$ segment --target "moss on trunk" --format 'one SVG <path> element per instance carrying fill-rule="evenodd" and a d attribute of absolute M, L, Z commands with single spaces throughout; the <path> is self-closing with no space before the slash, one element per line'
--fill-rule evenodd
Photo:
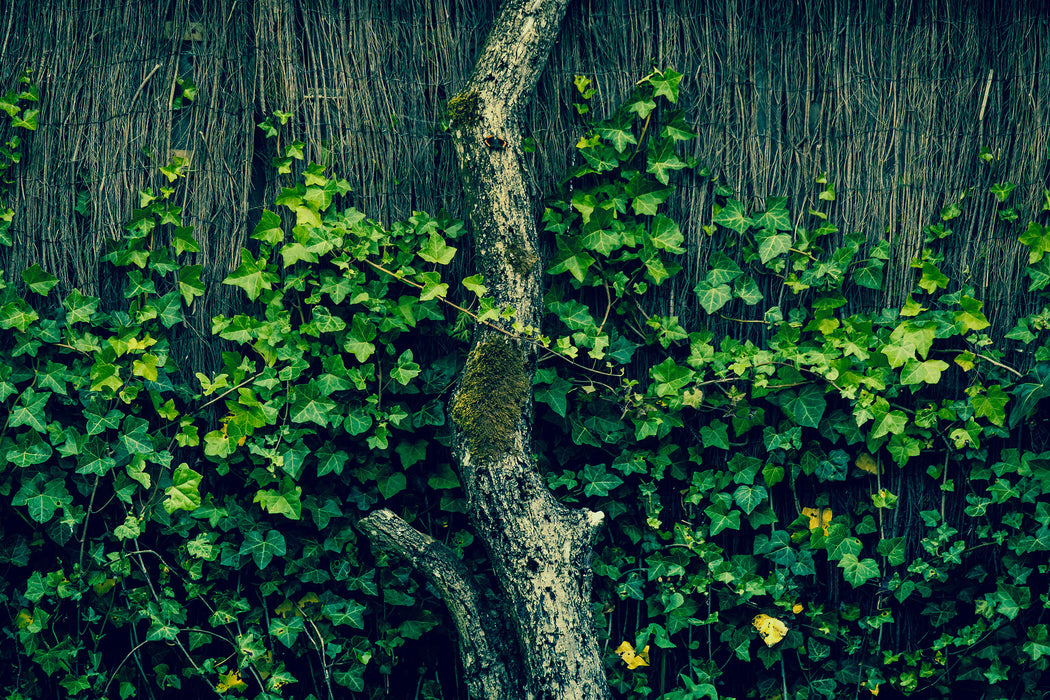
<path fill-rule="evenodd" d="M 503 339 L 492 339 L 479 342 L 469 354 L 461 385 L 451 405 L 452 418 L 469 441 L 472 455 L 481 463 L 505 453 L 512 447 L 517 425 L 530 390 L 523 353 L 510 342 Z"/>

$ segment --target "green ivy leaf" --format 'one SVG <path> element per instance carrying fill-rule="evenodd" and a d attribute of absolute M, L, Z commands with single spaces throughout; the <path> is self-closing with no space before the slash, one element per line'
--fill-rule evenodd
<path fill-rule="evenodd" d="M 267 259 L 261 256 L 258 262 L 247 248 L 241 248 L 241 265 L 226 278 L 223 283 L 239 287 L 243 289 L 251 301 L 255 301 L 263 291 L 272 289 L 272 283 L 279 281 L 277 276 L 267 269 Z"/>
<path fill-rule="evenodd" d="M 583 470 L 581 476 L 581 480 L 584 484 L 584 495 L 591 496 L 604 497 L 609 495 L 610 491 L 615 489 L 624 483 L 622 479 L 616 474 L 608 472 L 603 465 L 586 465 Z"/>
<path fill-rule="evenodd" d="M 714 223 L 724 226 L 742 234 L 754 225 L 753 221 L 745 215 L 743 202 L 730 198 L 717 214 L 713 218 Z"/>
<path fill-rule="evenodd" d="M 39 264 L 35 264 L 22 272 L 22 278 L 31 291 L 42 296 L 46 296 L 58 283 L 58 278 L 42 269 Z"/>
<path fill-rule="evenodd" d="M 880 575 L 878 564 L 874 559 L 866 558 L 859 560 L 855 554 L 845 554 L 839 562 L 838 566 L 844 569 L 843 574 L 846 581 L 850 583 L 854 589 L 864 584 L 873 579 L 877 579 Z"/>
<path fill-rule="evenodd" d="M 443 265 L 449 264 L 457 251 L 456 247 L 447 246 L 442 236 L 435 231 L 431 231 L 429 237 L 427 244 L 418 253 L 421 258 L 428 262 Z"/>
<path fill-rule="evenodd" d="M 733 499 L 745 514 L 749 516 L 768 496 L 768 492 L 765 486 L 742 484 L 736 488 L 733 494 Z"/>
<path fill-rule="evenodd" d="M 287 552 L 285 537 L 279 532 L 273 529 L 264 532 L 257 529 L 248 532 L 238 554 L 251 556 L 257 567 L 261 570 L 265 569 L 275 557 L 283 557 Z"/>
<path fill-rule="evenodd" d="M 790 236 L 786 234 L 767 229 L 756 235 L 756 240 L 758 244 L 758 249 L 760 261 L 764 264 L 790 251 L 792 241 Z"/>
<path fill-rule="evenodd" d="M 710 523 L 710 535 L 713 536 L 726 529 L 739 530 L 741 511 L 737 510 L 729 510 L 724 501 L 718 501 L 705 509 L 704 513 L 708 516 Z"/>
<path fill-rule="evenodd" d="M 715 313 L 732 299 L 732 290 L 729 285 L 724 283 L 718 284 L 714 284 L 705 278 L 696 284 L 693 290 L 705 312 L 709 314 Z"/>
<path fill-rule="evenodd" d="M 301 500 L 302 488 L 296 485 L 290 477 L 286 476 L 281 479 L 279 489 L 265 489 L 257 491 L 252 503 L 259 503 L 266 512 L 273 515 L 281 514 L 292 520 L 300 520 L 302 507 Z"/>
<path fill-rule="evenodd" d="M 936 384 L 940 381 L 941 373 L 948 369 L 949 365 L 945 362 L 940 360 L 928 360 L 920 362 L 909 357 L 901 371 L 901 383 L 906 386 L 923 382 L 930 384 Z"/>
<path fill-rule="evenodd" d="M 189 266 L 181 267 L 179 271 L 179 290 L 185 303 L 186 307 L 190 307 L 194 298 L 203 296 L 205 292 L 205 285 L 200 279 L 200 275 L 203 269 L 202 265 L 193 265 Z"/>
<path fill-rule="evenodd" d="M 298 616 L 294 616 L 288 619 L 276 618 L 271 618 L 269 629 L 269 634 L 277 639 L 287 648 L 292 649 L 299 635 L 305 629 L 304 618 Z"/>
<path fill-rule="evenodd" d="M 793 395 L 789 394 L 790 398 L 783 404 L 784 409 L 799 426 L 816 428 L 824 414 L 827 404 L 823 389 L 816 384 L 810 383 L 801 388 L 798 393 Z"/>
<path fill-rule="evenodd" d="M 53 393 L 47 391 L 37 392 L 28 387 L 20 396 L 18 402 L 10 413 L 7 424 L 8 428 L 23 426 L 28 426 L 40 433 L 47 433 L 45 407 Z"/>
<path fill-rule="evenodd" d="M 26 506 L 30 516 L 34 522 L 42 524 L 51 520 L 57 510 L 66 506 L 72 502 L 72 498 L 65 486 L 64 480 L 60 478 L 52 479 L 41 485 L 42 479 L 35 478 L 24 484 L 12 499 L 12 504 L 16 506 Z"/>
<path fill-rule="evenodd" d="M 42 440 L 34 433 L 20 436 L 18 444 L 7 451 L 4 456 L 8 462 L 21 469 L 25 469 L 32 466 L 45 463 L 51 458 L 53 451 L 50 445 Z"/>
<path fill-rule="evenodd" d="M 192 511 L 201 505 L 201 499 L 199 491 L 202 475 L 189 467 L 186 463 L 181 463 L 173 473 L 173 485 L 165 490 L 166 497 L 163 503 L 164 510 L 170 514 L 178 510 Z"/>
<path fill-rule="evenodd" d="M 684 242 L 684 237 L 679 228 L 678 224 L 663 215 L 658 215 L 652 220 L 650 240 L 655 248 L 675 254 L 683 253 L 684 249 L 680 247 Z"/>
<path fill-rule="evenodd" d="M 790 214 L 786 207 L 787 197 L 768 197 L 766 201 L 766 210 L 756 217 L 753 225 L 759 229 L 765 229 L 771 232 L 782 231 L 790 231 L 794 229 L 790 219 Z M 788 242 L 790 243 L 790 236 Z"/>

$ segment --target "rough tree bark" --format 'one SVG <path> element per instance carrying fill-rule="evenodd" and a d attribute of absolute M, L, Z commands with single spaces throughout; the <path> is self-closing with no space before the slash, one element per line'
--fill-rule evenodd
<path fill-rule="evenodd" d="M 538 471 L 532 448 L 532 379 L 536 368 L 533 345 L 479 323 L 464 373 L 449 406 L 455 435 L 454 453 L 468 501 L 472 527 L 487 549 L 498 591 L 489 591 L 446 547 L 417 531 L 388 510 L 374 513 L 360 523 L 371 541 L 406 558 L 439 588 L 457 627 L 467 686 L 472 697 L 499 700 L 590 700 L 610 697 L 592 619 L 590 558 L 593 538 L 603 519 L 603 513 L 568 508 L 555 500 Z M 466 88 L 448 104 L 473 236 L 476 262 L 498 307 L 514 309 L 513 320 L 525 326 L 539 327 L 542 292 L 537 233 L 522 160 L 520 117 L 525 100 L 530 98 L 559 28 L 569 0 L 506 0 Z"/>

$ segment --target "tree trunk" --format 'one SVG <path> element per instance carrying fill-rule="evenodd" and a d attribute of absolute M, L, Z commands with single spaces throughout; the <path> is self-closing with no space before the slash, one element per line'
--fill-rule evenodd
<path fill-rule="evenodd" d="M 590 700 L 610 697 L 592 619 L 590 559 L 593 539 L 604 514 L 564 506 L 555 500 L 538 471 L 532 448 L 532 381 L 535 370 L 535 346 L 513 335 L 479 323 L 464 372 L 450 405 L 455 435 L 454 448 L 474 533 L 486 546 L 500 594 L 491 595 L 447 548 L 413 529 L 387 510 L 366 517 L 361 526 L 373 542 L 405 556 L 440 589 L 458 629 L 466 679 L 472 697 L 505 700 Z M 532 94 L 563 17 L 568 0 L 506 0 L 466 88 L 448 104 L 473 236 L 476 261 L 498 309 L 512 309 L 517 328 L 539 327 L 542 287 L 536 228 L 522 161 L 520 115 L 523 104 Z"/>

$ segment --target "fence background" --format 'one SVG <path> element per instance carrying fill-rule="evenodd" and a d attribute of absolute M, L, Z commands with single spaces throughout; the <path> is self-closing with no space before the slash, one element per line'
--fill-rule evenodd
<path fill-rule="evenodd" d="M 98 257 L 106 239 L 120 235 L 143 187 L 165 184 L 156 172 L 174 149 L 191 155 L 190 175 L 177 195 L 203 249 L 194 262 L 204 265 L 209 294 L 194 303 L 184 360 L 199 368 L 208 365 L 207 331 L 213 314 L 232 311 L 233 296 L 218 283 L 237 261 L 259 210 L 279 189 L 269 164 L 273 147 L 253 126 L 276 109 L 293 113 L 285 140 L 303 140 L 307 159 L 329 164 L 354 186 L 353 204 L 378 220 L 393 221 L 418 210 L 463 210 L 450 137 L 440 127 L 446 101 L 462 86 L 486 37 L 498 3 L 475 0 L 47 0 L 8 0 L 0 11 L 0 86 L 13 86 L 24 67 L 31 67 L 41 93 L 39 129 L 23 136 L 28 147 L 6 202 L 16 210 L 15 245 L 2 262 L 9 275 L 37 261 L 64 281 L 59 289 L 99 294 Z M 803 2 L 712 0 L 574 0 L 524 123 L 538 150 L 528 156 L 539 202 L 563 178 L 584 125 L 572 107 L 574 74 L 589 75 L 600 89 L 594 101 L 599 116 L 617 105 L 653 65 L 685 73 L 681 102 L 700 135 L 692 154 L 727 181 L 742 200 L 756 205 L 769 195 L 787 195 L 792 212 L 803 212 L 819 193 L 813 178 L 825 172 L 838 190 L 830 218 L 841 230 L 894 241 L 884 300 L 898 304 L 912 284 L 908 261 L 921 250 L 923 226 L 935 222 L 941 207 L 975 184 L 983 189 L 951 226 L 958 234 L 948 239 L 944 273 L 976 286 L 998 333 L 1027 308 L 1018 225 L 1000 221 L 986 185 L 1003 180 L 1018 183 L 1010 202 L 1024 215 L 1038 213 L 1049 178 L 1050 12 L 1040 2 L 807 0 Z M 657 293 L 680 298 L 706 263 L 713 194 L 708 179 L 683 176 L 672 211 L 686 233 L 690 275 Z M 189 108 L 172 110 L 178 78 L 191 78 L 200 90 Z M 989 166 L 976 157 L 983 146 L 996 156 Z"/>

